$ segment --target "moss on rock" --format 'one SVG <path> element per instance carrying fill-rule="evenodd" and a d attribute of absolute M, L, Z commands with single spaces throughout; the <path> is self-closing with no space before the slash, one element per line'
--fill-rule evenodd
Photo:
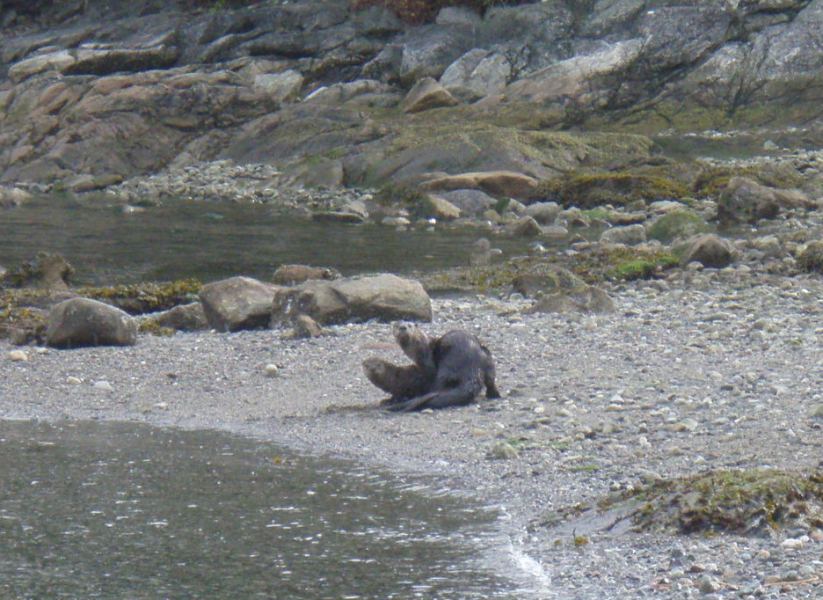
<path fill-rule="evenodd" d="M 668 213 L 657 219 L 649 228 L 646 235 L 651 239 L 657 240 L 667 244 L 678 238 L 684 239 L 697 234 L 706 232 L 710 229 L 708 224 L 700 215 L 693 211 L 686 209 L 679 209 Z"/>
<path fill-rule="evenodd" d="M 545 196 L 556 200 L 565 206 L 577 206 L 584 209 L 590 209 L 604 204 L 625 205 L 637 200 L 650 201 L 665 199 L 679 200 L 688 196 L 690 191 L 683 183 L 667 177 L 624 171 L 618 172 L 593 172 L 585 173 L 577 172 L 555 179 L 543 182 L 541 190 Z"/>
<path fill-rule="evenodd" d="M 203 283 L 196 279 L 186 279 L 163 283 L 145 282 L 105 287 L 90 287 L 80 288 L 75 291 L 80 295 L 105 302 L 132 314 L 141 314 L 169 309 L 181 304 L 189 303 L 196 299 Z"/>
<path fill-rule="evenodd" d="M 747 470 L 720 470 L 683 478 L 653 483 L 633 492 L 628 498 L 642 502 L 632 518 L 639 530 L 676 530 L 682 533 L 704 532 L 763 533 L 788 525 L 810 527 L 823 527 L 823 472 L 802 473 L 769 469 L 751 469 Z"/>

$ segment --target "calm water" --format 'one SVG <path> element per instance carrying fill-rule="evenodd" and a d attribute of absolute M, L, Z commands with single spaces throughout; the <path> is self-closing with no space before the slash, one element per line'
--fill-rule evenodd
<path fill-rule="evenodd" d="M 529 594 L 489 566 L 494 559 L 499 571 L 505 571 L 507 562 L 493 513 L 451 496 L 422 493 L 420 487 L 346 463 L 296 457 L 272 445 L 217 432 L 191 432 L 128 424 L 70 423 L 58 425 L 0 420 L 0 598 L 112 598 L 147 599 L 170 598 L 372 599 L 409 598 L 527 598 Z"/>
<path fill-rule="evenodd" d="M 9 268 L 31 258 L 39 251 L 57 252 L 65 256 L 77 271 L 74 281 L 79 284 L 102 284 L 143 280 L 170 280 L 185 277 L 197 277 L 205 281 L 241 274 L 268 279 L 279 264 L 300 263 L 334 267 L 345 274 L 386 271 L 402 274 L 468 264 L 471 244 L 484 234 L 475 230 L 451 231 L 444 233 L 416 230 L 397 232 L 393 228 L 374 225 L 323 224 L 281 215 L 265 205 L 210 204 L 190 202 L 179 202 L 128 215 L 101 201 L 78 201 L 57 196 L 49 198 L 39 198 L 19 208 L 0 211 L 0 265 Z M 527 244 L 521 240 L 497 240 L 493 243 L 508 253 L 523 253 Z"/>

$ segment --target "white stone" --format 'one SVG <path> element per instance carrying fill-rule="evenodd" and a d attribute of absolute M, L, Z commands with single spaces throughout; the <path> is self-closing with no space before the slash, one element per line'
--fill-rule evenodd
<path fill-rule="evenodd" d="M 16 362 L 28 361 L 29 358 L 27 353 L 22 350 L 13 350 L 9 352 L 9 359 Z"/>
<path fill-rule="evenodd" d="M 271 363 L 264 366 L 264 371 L 266 376 L 272 378 L 278 376 L 279 370 L 276 364 Z"/>

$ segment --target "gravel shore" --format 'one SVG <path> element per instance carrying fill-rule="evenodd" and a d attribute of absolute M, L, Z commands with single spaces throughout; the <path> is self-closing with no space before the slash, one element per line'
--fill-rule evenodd
<path fill-rule="evenodd" d="M 425 329 L 436 336 L 456 327 L 475 331 L 494 352 L 503 399 L 459 409 L 403 415 L 387 414 L 374 408 L 382 394 L 365 379 L 359 363 L 371 354 L 406 362 L 394 344 L 387 323 L 330 327 L 331 335 L 309 340 L 285 340 L 279 331 L 179 334 L 169 338 L 143 336 L 135 347 L 58 350 L 26 348 L 26 360 L 12 360 L 12 346 L 0 341 L 0 408 L 6 418 L 127 420 L 192 428 L 214 428 L 272 440 L 304 452 L 353 458 L 375 467 L 445 478 L 451 487 L 503 508 L 516 546 L 532 559 L 538 598 L 716 597 L 721 598 L 819 598 L 823 596 L 823 532 L 780 530 L 770 537 L 590 533 L 582 546 L 571 536 L 537 525 L 544 514 L 583 502 L 591 502 L 651 478 L 687 475 L 717 468 L 815 468 L 823 458 L 823 367 L 820 343 L 823 285 L 818 277 L 772 277 L 731 270 L 684 273 L 688 282 L 643 282 L 612 288 L 618 311 L 606 316 L 522 314 L 523 300 L 482 298 L 434 299 L 435 321 Z"/>

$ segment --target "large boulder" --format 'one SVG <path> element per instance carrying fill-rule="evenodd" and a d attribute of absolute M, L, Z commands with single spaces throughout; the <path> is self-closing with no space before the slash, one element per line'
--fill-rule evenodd
<path fill-rule="evenodd" d="M 221 332 L 229 332 L 247 329 L 267 328 L 270 320 L 272 301 L 279 287 L 264 283 L 249 277 L 238 276 L 208 284 L 203 286 L 199 296 L 209 325 L 214 329 Z"/>
<path fill-rule="evenodd" d="M 279 289 L 275 293 L 272 308 L 272 324 L 290 323 L 297 315 L 307 315 L 322 325 L 375 319 L 388 322 L 401 319 L 423 321 L 431 321 L 432 316 L 431 301 L 423 286 L 417 281 L 398 277 L 389 273 L 373 276 L 348 278 L 332 281 L 310 281 L 296 287 Z"/>
<path fill-rule="evenodd" d="M 61 348 L 107 345 L 132 345 L 136 343 L 138 329 L 136 320 L 123 311 L 104 303 L 86 298 L 73 298 L 55 305 L 49 313 L 46 332 L 46 341 L 48 345 Z"/>

